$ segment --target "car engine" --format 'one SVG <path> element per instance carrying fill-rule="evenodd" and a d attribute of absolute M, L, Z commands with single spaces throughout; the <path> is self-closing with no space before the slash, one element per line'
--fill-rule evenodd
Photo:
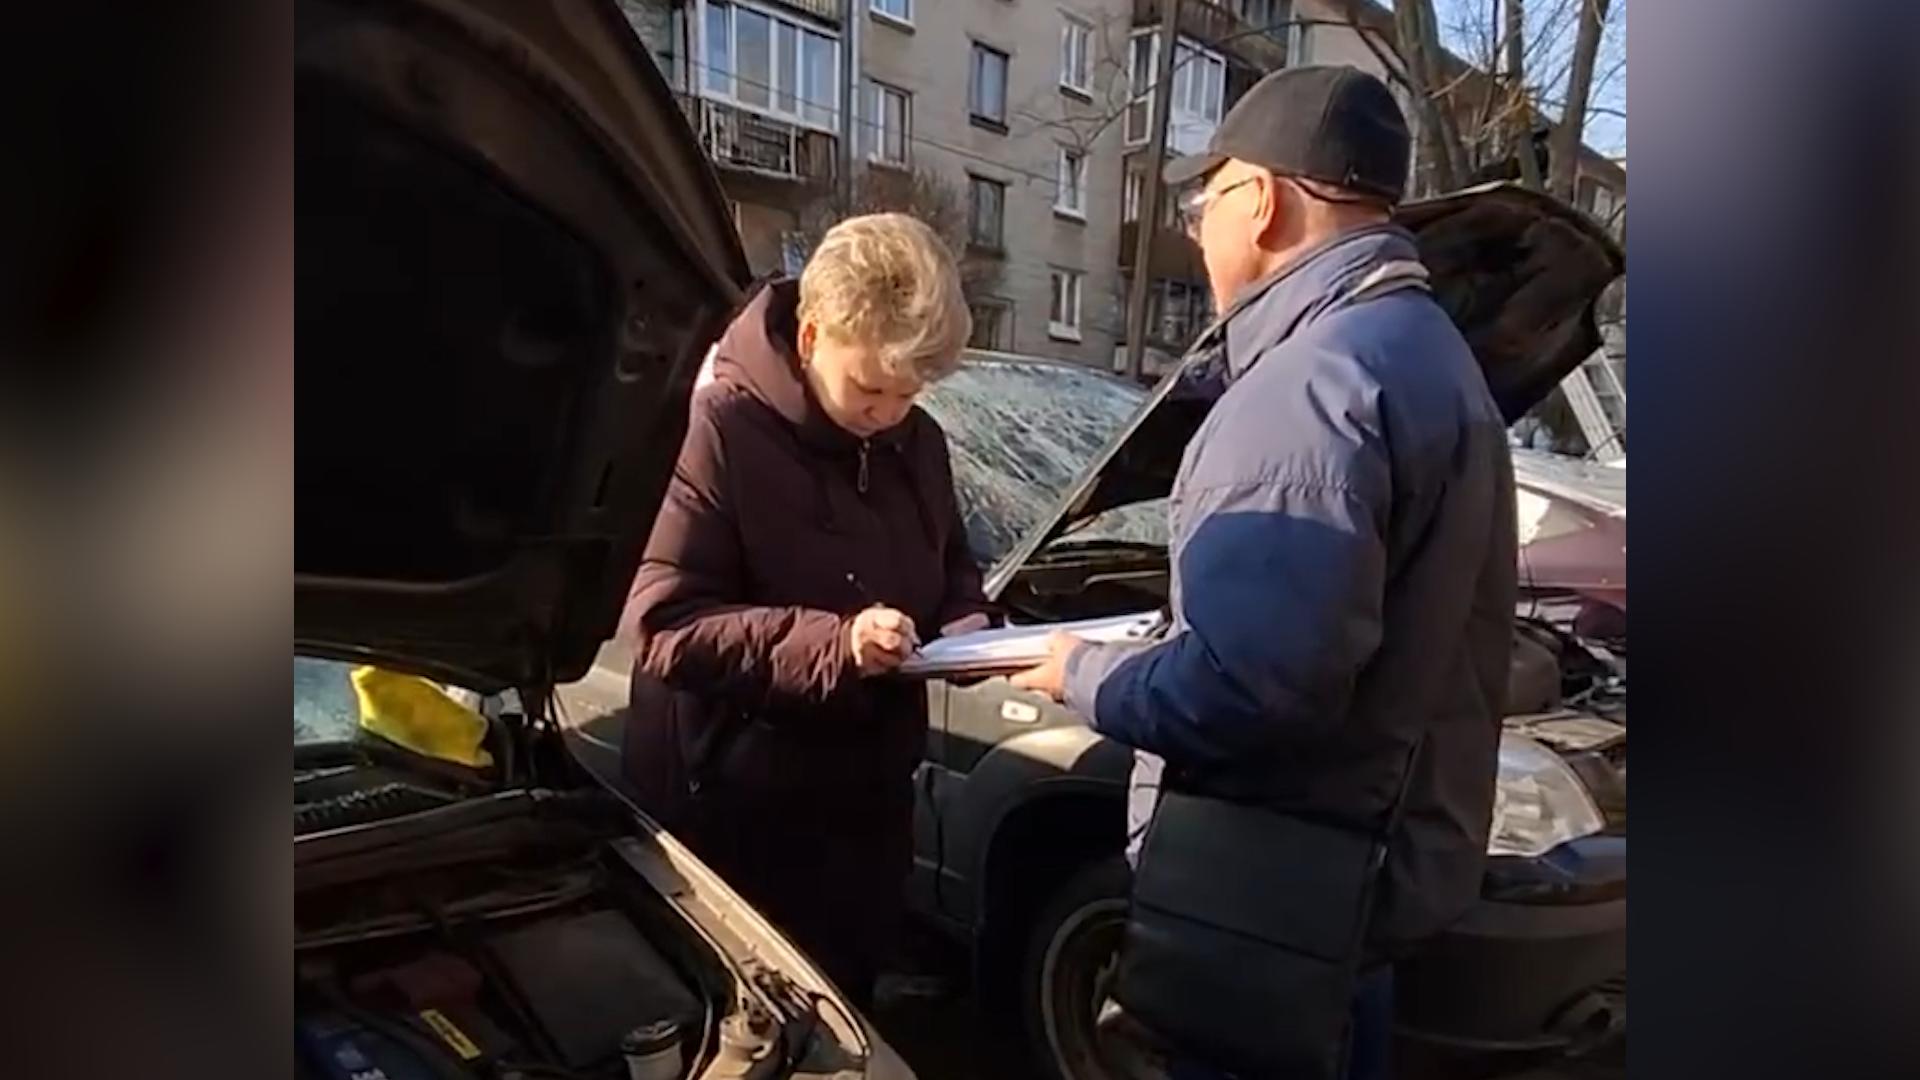
<path fill-rule="evenodd" d="M 718 1002 L 729 1001 L 730 976 L 677 915 L 622 856 L 618 834 L 633 827 L 616 802 L 599 792 L 517 791 L 453 801 L 430 784 L 397 779 L 376 768 L 351 778 L 354 786 L 296 806 L 296 858 L 296 1074 L 318 1080 L 429 1080 L 447 1077 L 620 1077 L 638 1080 L 679 1080 L 706 1056 Z M 345 783 L 344 774 L 307 779 Z"/>

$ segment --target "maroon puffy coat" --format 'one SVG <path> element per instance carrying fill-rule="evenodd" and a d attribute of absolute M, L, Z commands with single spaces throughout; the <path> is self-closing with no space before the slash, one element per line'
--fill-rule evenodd
<path fill-rule="evenodd" d="M 632 588 L 625 620 L 637 645 L 625 768 L 652 813 L 797 940 L 847 992 L 864 997 L 897 925 L 911 856 L 912 774 L 926 743 L 926 689 L 916 681 L 858 676 L 847 637 L 850 619 L 876 601 L 911 615 L 925 639 L 941 627 L 988 608 L 956 505 L 945 436 L 923 411 L 865 442 L 835 425 L 820 409 L 800 374 L 795 352 L 797 288 L 791 281 L 768 284 L 753 295 L 716 346 L 713 383 L 695 392 L 682 455 Z"/>

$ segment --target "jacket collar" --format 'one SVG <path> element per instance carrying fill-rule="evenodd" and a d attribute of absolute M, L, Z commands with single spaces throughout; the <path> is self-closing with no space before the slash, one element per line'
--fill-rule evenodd
<path fill-rule="evenodd" d="M 863 440 L 833 422 L 821 407 L 801 371 L 796 342 L 798 334 L 798 281 L 789 278 L 769 280 L 755 290 L 719 341 L 714 356 L 714 378 L 740 387 L 786 421 L 803 442 L 815 448 L 835 452 L 853 452 Z M 875 445 L 893 446 L 900 437 L 903 424 L 866 440 Z"/>
<path fill-rule="evenodd" d="M 1225 346 L 1225 382 L 1237 380 L 1264 351 L 1339 302 L 1385 263 L 1418 261 L 1418 251 L 1412 234 L 1397 225 L 1379 224 L 1341 233 L 1307 250 L 1285 266 L 1245 287 L 1195 344 L 1195 348 Z"/>

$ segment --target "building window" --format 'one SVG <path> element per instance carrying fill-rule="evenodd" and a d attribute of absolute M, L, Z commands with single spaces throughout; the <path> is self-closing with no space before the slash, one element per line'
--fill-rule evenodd
<path fill-rule="evenodd" d="M 704 24 L 705 52 L 705 86 L 710 93 L 726 97 L 732 94 L 732 5 L 712 2 L 706 6 Z"/>
<path fill-rule="evenodd" d="M 1163 184 L 1159 199 L 1158 212 L 1161 228 L 1172 229 L 1182 228 L 1179 206 L 1187 196 L 1205 186 L 1205 177 L 1178 187 L 1168 187 Z"/>
<path fill-rule="evenodd" d="M 1126 172 L 1123 190 L 1123 223 L 1137 222 L 1140 217 L 1147 177 L 1139 170 L 1130 168 Z M 1178 227 L 1178 208 L 1181 197 L 1205 183 L 1201 181 L 1177 188 L 1163 186 L 1159 197 L 1158 216 L 1160 228 L 1172 229 Z"/>
<path fill-rule="evenodd" d="M 1006 184 L 975 176 L 970 178 L 969 241 L 972 246 L 994 252 L 1003 251 L 1003 226 Z"/>
<path fill-rule="evenodd" d="M 1173 112 L 1215 124 L 1221 120 L 1225 77 L 1225 63 L 1222 57 L 1184 42 L 1177 42 L 1176 46 L 1171 105 Z"/>
<path fill-rule="evenodd" d="M 1156 40 L 1149 34 L 1136 34 L 1130 39 L 1129 60 L 1129 96 L 1124 125 L 1125 140 L 1129 143 L 1145 142 L 1149 138 L 1152 109 L 1152 96 L 1151 87 L 1154 74 L 1154 55 L 1156 51 Z"/>
<path fill-rule="evenodd" d="M 1054 208 L 1058 213 L 1084 221 L 1086 212 L 1086 158 L 1083 152 L 1063 147 L 1058 152 L 1056 181 L 1057 187 Z"/>
<path fill-rule="evenodd" d="M 1293 18 L 1292 0 L 1237 0 L 1236 6 L 1241 19 L 1251 28 L 1265 31 L 1265 36 L 1286 45 L 1291 38 L 1289 25 Z"/>
<path fill-rule="evenodd" d="M 1596 183 L 1593 192 L 1590 211 L 1596 220 L 1604 226 L 1610 227 L 1615 224 L 1614 220 L 1618 206 L 1618 199 L 1614 190 L 1605 184 Z"/>
<path fill-rule="evenodd" d="M 911 0 L 870 0 L 869 12 L 886 20 L 905 26 L 912 27 L 913 5 Z"/>
<path fill-rule="evenodd" d="M 802 77 L 799 83 L 802 98 L 801 117 L 809 123 L 829 129 L 836 127 L 839 98 L 838 59 L 838 41 L 820 34 L 805 32 L 803 40 Z"/>
<path fill-rule="evenodd" d="M 1054 268 L 1050 272 L 1050 300 L 1048 330 L 1049 336 L 1059 340 L 1081 341 L 1081 314 L 1083 273 L 1074 270 Z"/>
<path fill-rule="evenodd" d="M 839 101 L 838 40 L 794 19 L 723 0 L 702 0 L 702 84 L 707 97 L 830 131 L 836 129 Z"/>
<path fill-rule="evenodd" d="M 670 9 L 668 38 L 669 42 L 670 82 L 675 90 L 681 92 L 692 92 L 697 86 L 689 77 L 689 57 L 684 43 L 690 41 L 686 20 L 686 8 L 677 6 Z M 623 8 L 638 37 L 642 34 L 638 14 L 631 9 Z"/>
<path fill-rule="evenodd" d="M 736 6 L 734 22 L 735 48 L 734 95 L 741 103 L 763 109 L 772 109 L 775 80 L 772 40 L 773 20 L 765 14 L 752 9 Z"/>
<path fill-rule="evenodd" d="M 871 162 L 905 168 L 909 162 L 908 149 L 910 140 L 912 97 L 909 92 L 872 80 L 868 80 L 870 118 L 865 129 L 869 133 L 868 157 Z"/>
<path fill-rule="evenodd" d="M 969 307 L 972 318 L 972 334 L 969 340 L 969 348 L 1004 351 L 1011 348 L 1013 308 L 1010 302 L 996 298 L 980 298 Z"/>
<path fill-rule="evenodd" d="M 1158 336 L 1162 341 L 1183 349 L 1197 334 L 1210 318 L 1205 288 L 1183 281 L 1169 280 L 1162 283 L 1164 291 L 1158 298 Z"/>
<path fill-rule="evenodd" d="M 781 232 L 781 269 L 786 276 L 796 278 L 802 273 L 809 253 L 809 247 L 805 236 L 797 231 L 786 230 Z"/>
<path fill-rule="evenodd" d="M 1082 95 L 1091 95 L 1091 59 L 1092 29 L 1089 24 L 1075 17 L 1063 14 L 1060 65 L 1060 87 Z"/>
<path fill-rule="evenodd" d="M 775 23 L 775 38 L 776 68 L 783 72 L 798 72 L 800 49 L 799 43 L 800 29 L 792 23 L 781 21 Z M 797 78 L 783 78 L 777 85 L 775 109 L 792 115 L 798 111 L 798 97 Z"/>
<path fill-rule="evenodd" d="M 1224 113 L 1226 62 L 1222 55 L 1181 38 L 1177 43 L 1169 84 L 1169 148 L 1178 154 L 1201 152 Z M 1151 27 L 1135 31 L 1131 38 L 1129 61 L 1130 95 L 1123 133 L 1128 143 L 1140 143 L 1148 140 L 1153 102 L 1153 78 L 1157 57 L 1158 39 Z"/>
<path fill-rule="evenodd" d="M 1006 116 L 1007 81 L 1009 57 L 1005 53 L 977 42 L 973 44 L 969 96 L 970 111 L 973 118 L 1004 129 Z"/>
<path fill-rule="evenodd" d="M 1184 351 L 1214 317 L 1211 293 L 1206 283 L 1167 279 L 1153 279 L 1146 293 L 1147 318 L 1145 336 L 1149 344 L 1177 351 Z M 1121 278 L 1122 295 L 1129 295 L 1132 274 L 1123 274 Z"/>

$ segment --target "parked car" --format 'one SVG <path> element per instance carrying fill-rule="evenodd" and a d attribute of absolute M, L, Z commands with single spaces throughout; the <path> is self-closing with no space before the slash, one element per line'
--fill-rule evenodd
<path fill-rule="evenodd" d="M 1517 454 L 1523 591 L 1488 864 L 1480 904 L 1439 940 L 1399 965 L 1399 1024 L 1406 1036 L 1445 1046 L 1486 1050 L 1580 1049 L 1624 1029 L 1625 917 L 1624 472 L 1609 472 L 1619 503 L 1611 508 L 1549 460 Z M 1121 1075 L 1093 1028 L 1124 921 L 1129 874 L 1122 853 L 1130 753 L 1063 708 L 997 678 L 968 686 L 930 684 L 931 740 L 919 787 L 914 908 L 970 946 L 984 998 L 1015 1001 L 1036 1061 L 1053 1076 L 1085 1080 Z M 978 353 L 965 369 L 929 392 L 924 404 L 948 432 L 971 541 L 987 572 L 987 588 L 1017 622 L 1044 622 L 1150 610 L 1167 602 L 1165 499 L 1184 447 L 1209 403 L 1178 370 L 1151 392 L 1085 367 Z M 1569 208 L 1536 193 L 1498 184 L 1406 207 L 1401 219 L 1417 233 L 1438 296 L 1468 337 L 1509 422 L 1524 413 L 1597 345 L 1591 306 L 1624 265 L 1616 245 Z M 1610 648 L 1540 616 L 1542 602 L 1618 605 L 1620 640 Z"/>
<path fill-rule="evenodd" d="M 810 961 L 673 838 L 594 779 L 568 752 L 554 719 L 554 687 L 579 678 L 612 628 L 681 444 L 694 370 L 748 277 L 724 198 L 669 90 L 611 3 L 300 0 L 296 14 L 298 385 L 294 782 L 295 1064 L 301 1077 L 451 1076 L 910 1077 L 904 1065 Z M 490 704 L 478 741 L 453 760 L 366 733 L 347 671 L 361 665 L 419 677 Z"/>
<path fill-rule="evenodd" d="M 1626 474 L 1624 466 L 1604 466 L 1561 455 L 1518 448 L 1512 452 L 1517 480 L 1517 508 L 1521 540 L 1520 587 L 1532 611 L 1549 617 L 1584 637 L 1624 649 L 1627 603 L 1626 574 Z"/>

